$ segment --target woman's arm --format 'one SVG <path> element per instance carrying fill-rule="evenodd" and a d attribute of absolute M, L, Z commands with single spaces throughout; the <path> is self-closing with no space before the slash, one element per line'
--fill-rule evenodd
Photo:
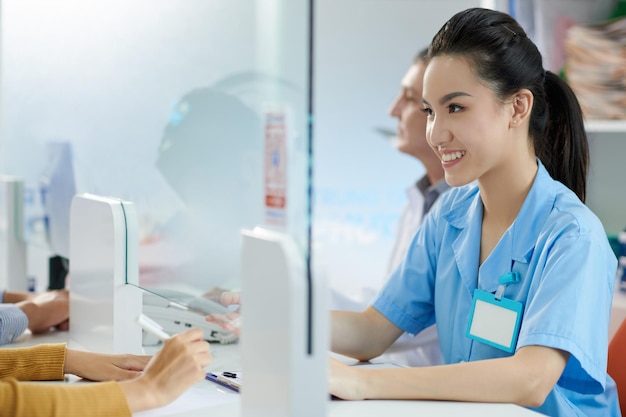
<path fill-rule="evenodd" d="M 71 362 L 66 369 L 82 376 L 101 377 L 112 374 L 135 378 L 119 382 L 105 382 L 89 384 L 52 384 L 22 383 L 13 378 L 0 380 L 0 415 L 10 415 L 16 417 L 75 417 L 88 415 L 94 417 L 130 416 L 134 412 L 159 407 L 171 402 L 192 385 L 205 377 L 204 367 L 210 363 L 211 357 L 208 343 L 202 340 L 202 330 L 192 329 L 175 336 L 165 342 L 163 348 L 154 355 L 143 371 L 118 372 L 126 367 L 142 368 L 142 358 L 131 355 L 103 355 L 84 352 L 76 357 L 68 349 L 67 361 Z M 57 357 L 51 375 L 63 374 L 64 345 L 50 345 L 45 349 L 54 349 Z M 23 349 L 7 349 L 2 352 L 19 351 Z"/>
<path fill-rule="evenodd" d="M 67 349 L 65 355 L 64 373 L 71 374 L 93 381 L 103 381 L 114 380 L 118 381 L 136 378 L 139 376 L 149 362 L 151 358 L 150 356 L 142 356 L 127 354 L 107 354 Z"/>
<path fill-rule="evenodd" d="M 20 380 L 59 380 L 64 378 L 64 372 L 65 344 L 43 344 L 29 347 L 17 348 L 6 348 L 0 349 L 0 379 L 11 377 Z"/>
<path fill-rule="evenodd" d="M 331 351 L 360 360 L 369 360 L 382 354 L 398 337 L 402 335 L 403 331 L 388 320 L 373 307 L 369 306 L 363 312 L 337 311 L 332 311 L 330 320 L 331 328 Z"/>
<path fill-rule="evenodd" d="M 4 349 L 0 349 L 0 379 L 11 377 L 19 380 L 34 381 L 61 380 L 65 374 L 73 374 L 83 378 L 95 381 L 114 380 L 120 380 L 136 378 L 149 362 L 151 356 L 143 356 L 123 354 L 106 354 L 66 349 L 65 344 L 43 344 L 29 347 Z"/>
<path fill-rule="evenodd" d="M 118 383 L 114 382 L 98 383 L 60 384 L 25 383 L 12 379 L 0 380 L 0 416 L 27 417 L 130 417 L 131 413 L 124 394 Z"/>
<path fill-rule="evenodd" d="M 345 399 L 416 399 L 514 403 L 525 407 L 537 407 L 541 405 L 560 377 L 570 355 L 566 352 L 543 346 L 527 346 L 520 349 L 511 357 L 469 362 L 431 367 L 411 368 L 367 369 L 347 366 L 332 360 L 330 371 L 330 393 Z"/>
<path fill-rule="evenodd" d="M 65 368 L 65 372 L 95 381 L 108 380 L 122 380 L 119 385 L 124 393 L 130 409 L 133 412 L 149 409 L 164 405 L 172 401 L 191 385 L 205 377 L 204 367 L 210 363 L 211 359 L 209 344 L 203 340 L 203 332 L 197 328 L 179 334 L 164 342 L 163 346 L 153 357 L 130 355 L 112 355 L 79 351 L 67 350 Z"/>

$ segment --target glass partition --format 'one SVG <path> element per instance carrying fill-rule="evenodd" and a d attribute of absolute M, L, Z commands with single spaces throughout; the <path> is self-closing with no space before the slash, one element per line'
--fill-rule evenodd
<path fill-rule="evenodd" d="M 308 0 L 90 0 L 2 0 L 2 123 L 0 127 L 3 172 L 24 178 L 26 187 L 26 232 L 30 244 L 47 248 L 51 254 L 67 255 L 50 242 L 64 240 L 54 226 L 68 219 L 67 204 L 51 214 L 50 201 L 67 201 L 68 194 L 87 192 L 132 201 L 137 207 L 140 233 L 140 287 L 165 294 L 174 290 L 193 295 L 215 294 L 221 288 L 238 288 L 240 281 L 240 229 L 261 225 L 290 233 L 302 246 L 302 257 L 308 257 L 309 218 L 310 118 Z M 59 148 L 67 158 L 59 164 Z M 51 182 L 55 176 L 72 180 Z"/>

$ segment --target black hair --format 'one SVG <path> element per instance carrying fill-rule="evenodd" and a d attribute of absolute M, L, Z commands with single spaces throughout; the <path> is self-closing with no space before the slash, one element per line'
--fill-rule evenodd
<path fill-rule="evenodd" d="M 503 102 L 522 89 L 528 89 L 535 96 L 530 118 L 529 135 L 532 139 L 535 152 L 553 178 L 561 182 L 577 194 L 581 201 L 585 202 L 586 190 L 586 179 L 589 162 L 589 148 L 581 108 L 574 93 L 568 84 L 554 73 L 544 70 L 541 55 L 536 46 L 528 37 L 520 25 L 509 14 L 482 8 L 470 8 L 455 15 L 440 29 L 431 42 L 428 53 L 430 59 L 439 55 L 456 56 L 466 60 L 473 66 L 476 76 Z"/>

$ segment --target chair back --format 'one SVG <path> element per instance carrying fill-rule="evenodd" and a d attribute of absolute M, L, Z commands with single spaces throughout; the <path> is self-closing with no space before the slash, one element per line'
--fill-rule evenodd
<path fill-rule="evenodd" d="M 621 411 L 622 415 L 626 416 L 626 320 L 624 320 L 611 340 L 609 344 L 608 355 L 608 365 L 607 367 L 608 373 L 614 380 L 617 386 Z"/>

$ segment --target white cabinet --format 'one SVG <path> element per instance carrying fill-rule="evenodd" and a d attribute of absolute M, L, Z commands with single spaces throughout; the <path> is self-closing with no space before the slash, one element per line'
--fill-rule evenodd
<path fill-rule="evenodd" d="M 626 226 L 626 189 L 624 156 L 626 156 L 626 120 L 594 120 L 586 123 L 588 133 L 590 150 L 590 164 L 587 187 L 587 196 L 586 203 L 599 217 L 603 223 L 608 235 L 615 235 Z"/>
<path fill-rule="evenodd" d="M 585 124 L 587 132 L 591 134 L 603 133 L 620 134 L 626 134 L 626 120 L 587 120 Z"/>

